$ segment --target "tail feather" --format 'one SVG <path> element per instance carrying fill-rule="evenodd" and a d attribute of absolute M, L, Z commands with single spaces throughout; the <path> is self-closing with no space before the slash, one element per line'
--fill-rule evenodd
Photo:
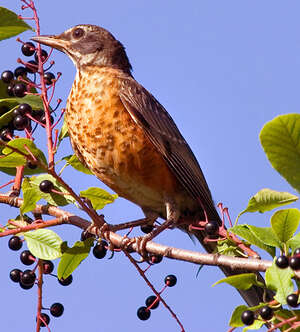
<path fill-rule="evenodd" d="M 272 291 L 256 286 L 253 286 L 247 290 L 238 290 L 238 291 L 249 307 L 255 306 L 262 302 L 267 302 L 271 301 L 274 295 Z M 216 246 L 216 242 L 203 242 L 206 235 L 204 231 L 197 231 L 192 234 L 197 238 L 204 248 L 208 253 L 214 253 Z M 226 276 L 231 276 L 244 273 L 253 273 L 253 271 L 243 270 L 234 270 L 229 267 L 220 267 L 220 268 Z M 257 277 L 260 282 L 264 283 L 264 279 L 260 273 L 256 273 Z M 180 229 L 181 228 L 190 235 L 191 234 L 188 230 L 187 226 L 180 225 Z"/>

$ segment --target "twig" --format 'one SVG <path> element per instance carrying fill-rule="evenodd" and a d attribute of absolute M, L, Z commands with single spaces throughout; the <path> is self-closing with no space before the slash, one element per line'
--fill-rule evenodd
<path fill-rule="evenodd" d="M 181 332 L 185 332 L 184 328 L 182 324 L 175 313 L 174 312 L 165 301 L 161 296 L 159 292 L 158 293 L 152 284 L 146 276 L 144 272 L 138 265 L 134 259 L 132 257 L 126 250 L 122 250 L 137 270 L 141 276 L 154 293 L 160 300 L 162 303 L 170 313 L 172 316 L 177 322 L 181 328 Z"/>
<path fill-rule="evenodd" d="M 38 296 L 37 315 L 37 321 L 36 332 L 40 332 L 40 328 L 41 322 L 40 318 L 42 307 L 42 293 L 43 275 L 43 261 L 39 259 L 38 262 Z"/>

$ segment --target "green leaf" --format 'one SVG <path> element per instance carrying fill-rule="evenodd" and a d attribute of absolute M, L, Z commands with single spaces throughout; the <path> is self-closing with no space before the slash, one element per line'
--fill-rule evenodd
<path fill-rule="evenodd" d="M 8 125 L 12 120 L 13 118 L 13 113 L 12 115 L 13 111 L 19 106 L 15 106 L 15 107 L 8 111 L 2 115 L 0 117 L 0 128 L 1 128 Z"/>
<path fill-rule="evenodd" d="M 75 169 L 81 172 L 89 175 L 93 175 L 93 174 L 88 168 L 83 165 L 75 154 L 73 155 L 67 156 L 63 158 L 67 163 L 67 164 L 72 166 Z"/>
<path fill-rule="evenodd" d="M 247 225 L 251 232 L 261 241 L 265 244 L 272 247 L 276 247 L 281 248 L 282 246 L 280 241 L 274 233 L 271 227 L 258 227 L 250 225 Z"/>
<path fill-rule="evenodd" d="M 95 210 L 99 209 L 103 209 L 105 205 L 114 202 L 114 200 L 119 196 L 115 194 L 110 194 L 106 191 L 100 188 L 94 187 L 92 187 L 88 189 L 80 192 L 80 196 L 87 198 L 91 201 L 92 205 Z"/>
<path fill-rule="evenodd" d="M 253 233 L 249 227 L 251 225 L 244 224 L 242 225 L 238 225 L 233 227 L 229 229 L 229 231 L 243 238 L 248 242 L 251 244 L 255 245 L 260 248 L 266 251 L 273 257 L 275 256 L 275 248 L 271 246 L 267 245 L 263 242 Z"/>
<path fill-rule="evenodd" d="M 271 226 L 274 232 L 280 241 L 284 243 L 288 241 L 293 235 L 297 229 L 300 221 L 300 212 L 298 209 L 294 208 L 295 209 L 287 209 L 278 211 L 272 216 L 271 221 Z"/>
<path fill-rule="evenodd" d="M 22 184 L 23 198 L 23 202 L 20 208 L 22 214 L 31 211 L 36 208 L 36 204 L 42 197 L 41 192 L 40 190 L 36 190 L 36 188 L 33 188 L 31 184 L 30 185 L 30 180 L 26 177 L 25 177 Z"/>
<path fill-rule="evenodd" d="M 70 204 L 68 203 L 72 203 L 74 204 L 76 202 L 74 198 L 70 195 L 69 195 L 67 190 L 52 176 L 49 174 L 42 174 L 38 176 L 33 176 L 29 179 L 29 183 L 31 187 L 31 190 L 33 190 L 39 193 L 42 198 L 46 200 L 49 204 L 57 206 L 64 206 Z M 60 191 L 66 195 L 61 195 L 56 193 L 50 192 L 52 193 L 44 193 L 40 191 L 39 187 L 40 183 L 45 180 L 48 180 L 52 182 L 56 191 Z"/>
<path fill-rule="evenodd" d="M 245 305 L 241 305 L 235 308 L 231 317 L 229 324 L 232 327 L 240 327 L 244 326 L 244 324 L 241 320 L 241 316 L 244 311 L 246 310 L 250 310 L 255 311 L 265 306 L 266 304 L 264 303 L 262 303 L 258 305 L 253 307 L 249 307 Z"/>
<path fill-rule="evenodd" d="M 29 25 L 22 20 L 18 18 L 18 15 L 4 7 L 0 7 L 0 40 L 3 40 L 17 35 L 27 30 L 34 30 Z"/>
<path fill-rule="evenodd" d="M 300 247 L 300 233 L 297 234 L 290 239 L 288 240 L 286 244 L 288 248 L 290 248 L 294 253 L 295 249 L 296 249 Z"/>
<path fill-rule="evenodd" d="M 7 156 L 4 157 L 0 156 L 0 167 L 14 167 L 24 165 L 26 164 L 26 158 L 22 155 L 16 152 L 14 152 L 8 147 L 10 146 L 15 148 L 27 155 L 29 156 L 30 155 L 25 146 L 29 149 L 32 154 L 39 160 L 45 164 L 47 164 L 47 161 L 45 156 L 42 151 L 38 149 L 34 143 L 30 139 L 22 138 L 17 138 L 7 143 L 7 145 L 2 151 L 3 154 Z"/>
<path fill-rule="evenodd" d="M 286 297 L 293 292 L 294 289 L 292 280 L 291 279 L 294 275 L 293 271 L 289 267 L 285 269 L 281 269 L 277 267 L 274 259 L 272 266 L 268 268 L 265 274 L 265 279 L 267 287 L 272 290 L 276 292 L 276 294 L 274 298 L 280 303 L 283 305 L 286 304 Z"/>
<path fill-rule="evenodd" d="M 242 253 L 238 247 L 231 241 L 227 239 L 225 240 L 218 241 L 218 243 L 216 249 L 218 254 L 219 254 L 236 257 L 242 256 Z"/>
<path fill-rule="evenodd" d="M 264 284 L 258 281 L 257 279 L 257 275 L 253 273 L 243 273 L 245 274 L 240 274 L 227 277 L 220 280 L 213 284 L 212 287 L 213 287 L 218 284 L 222 283 L 226 283 L 238 289 L 244 290 L 248 289 L 254 285 L 264 288 Z"/>
<path fill-rule="evenodd" d="M 11 168 L 11 167 L 16 168 L 14 167 L 25 165 L 26 161 L 25 157 L 19 154 L 15 153 L 11 153 L 11 154 L 4 156 L 1 155 L 0 158 L 0 168 L 6 168 L 4 167 Z"/>
<path fill-rule="evenodd" d="M 279 192 L 274 190 L 268 189 L 262 189 L 257 193 L 249 200 L 247 208 L 241 212 L 238 216 L 238 218 L 243 214 L 247 212 L 258 212 L 262 213 L 276 208 L 285 205 L 289 204 L 298 200 L 298 197 L 287 192 Z"/>
<path fill-rule="evenodd" d="M 300 128 L 300 114 L 287 114 L 285 115 L 281 115 L 266 123 L 260 134 L 260 140 L 267 157 L 274 168 L 298 191 L 300 191 L 300 134 L 299 136 Z"/>
<path fill-rule="evenodd" d="M 16 175 L 16 167 L 19 166 L 26 165 L 26 158 L 20 154 L 16 152 L 12 152 L 9 148 L 0 146 L 0 148 L 2 155 L 0 153 L 0 171 L 1 171 L 10 175 Z M 28 151 L 25 148 L 25 144 L 35 157 L 46 165 L 47 161 L 45 156 L 43 152 L 36 147 L 36 146 L 31 140 L 23 138 L 18 138 L 9 142 L 8 145 L 16 148 L 21 151 L 27 155 L 29 155 Z M 40 167 L 33 169 L 26 167 L 25 166 L 24 175 L 29 175 L 43 173 L 46 171 Z"/>
<path fill-rule="evenodd" d="M 265 323 L 264 321 L 259 320 L 255 320 L 253 324 L 244 328 L 243 331 L 244 332 L 248 331 L 249 330 L 257 330 L 261 328 Z"/>
<path fill-rule="evenodd" d="M 52 260 L 58 258 L 62 255 L 61 248 L 62 240 L 56 233 L 51 230 L 47 229 L 39 229 L 37 230 L 24 233 L 24 237 L 27 243 L 28 248 L 33 255 L 41 259 Z"/>
<path fill-rule="evenodd" d="M 65 117 L 64 116 L 64 121 L 60 132 L 58 137 L 59 141 L 59 145 L 61 141 L 65 138 L 69 136 L 68 131 L 68 129 Z"/>
<path fill-rule="evenodd" d="M 64 251 L 58 266 L 57 270 L 57 274 L 59 279 L 66 279 L 79 265 L 88 255 L 92 246 L 93 246 L 94 240 L 95 239 L 89 238 L 83 242 L 82 241 L 78 241 L 74 244 L 72 248 L 67 247 Z"/>

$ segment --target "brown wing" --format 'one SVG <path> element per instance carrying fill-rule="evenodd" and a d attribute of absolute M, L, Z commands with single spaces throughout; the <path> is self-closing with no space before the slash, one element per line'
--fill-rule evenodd
<path fill-rule="evenodd" d="M 133 119 L 146 133 L 148 137 L 162 155 L 170 168 L 178 179 L 181 184 L 191 196 L 196 200 L 201 200 L 209 218 L 219 219 L 212 200 L 211 194 L 201 169 L 192 151 L 178 129 L 174 121 L 161 104 L 144 88 L 132 78 L 124 78 L 120 80 L 120 97 L 122 102 Z"/>

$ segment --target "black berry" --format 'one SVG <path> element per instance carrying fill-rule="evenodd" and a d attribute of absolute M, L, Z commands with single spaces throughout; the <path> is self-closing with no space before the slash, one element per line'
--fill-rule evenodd
<path fill-rule="evenodd" d="M 17 251 L 17 250 L 21 249 L 21 248 L 23 244 L 23 243 L 20 237 L 16 236 L 12 236 L 9 240 L 8 245 L 11 250 Z"/>
<path fill-rule="evenodd" d="M 43 272 L 44 274 L 48 274 L 52 273 L 54 269 L 54 265 L 52 261 L 46 260 L 44 260 L 43 263 Z"/>
<path fill-rule="evenodd" d="M 151 225 L 145 224 L 147 225 L 142 225 L 140 228 L 143 233 L 147 234 L 151 232 L 154 228 L 154 227 L 155 226 Z"/>
<path fill-rule="evenodd" d="M 164 281 L 167 286 L 172 287 L 176 285 L 177 281 L 177 279 L 175 275 L 169 275 L 165 277 Z"/>
<path fill-rule="evenodd" d="M 10 129 L 6 127 L 6 128 L 1 129 L 0 132 L 0 139 L 2 139 L 4 141 L 8 141 L 11 139 L 8 137 L 12 137 L 13 135 L 13 131 Z"/>
<path fill-rule="evenodd" d="M 10 279 L 14 282 L 19 282 L 21 277 L 22 271 L 18 269 L 14 269 L 10 271 Z"/>
<path fill-rule="evenodd" d="M 286 299 L 287 304 L 290 306 L 295 308 L 298 307 L 299 303 L 298 305 L 298 295 L 293 293 L 293 294 L 288 295 Z"/>
<path fill-rule="evenodd" d="M 296 248 L 293 254 L 296 255 L 300 255 L 300 248 Z"/>
<path fill-rule="evenodd" d="M 157 302 L 155 302 L 155 300 L 156 301 L 157 297 L 153 295 L 151 296 L 150 296 L 146 299 L 145 303 L 147 307 L 151 307 L 151 311 L 152 309 L 156 309 L 159 305 L 159 300 L 158 298 Z M 151 305 L 154 303 L 154 302 L 156 303 L 153 305 L 152 307 Z"/>
<path fill-rule="evenodd" d="M 40 190 L 45 193 L 50 193 L 54 187 L 53 183 L 51 181 L 47 180 L 44 180 L 40 183 L 39 188 Z"/>
<path fill-rule="evenodd" d="M 38 69 L 38 63 L 36 61 L 32 60 L 30 60 L 26 66 L 26 71 L 29 73 L 36 73 Z"/>
<path fill-rule="evenodd" d="M 14 79 L 14 75 L 12 71 L 7 70 L 7 71 L 2 72 L 1 76 L 1 80 L 5 83 L 9 83 Z"/>
<path fill-rule="evenodd" d="M 254 323 L 255 317 L 254 312 L 250 310 L 247 310 L 242 313 L 241 318 L 242 322 L 246 325 L 252 325 Z"/>
<path fill-rule="evenodd" d="M 39 121 L 44 124 L 46 124 L 46 116 L 44 113 L 40 118 L 40 120 Z M 52 115 L 50 115 L 50 123 L 53 124 L 54 123 L 54 119 Z"/>
<path fill-rule="evenodd" d="M 46 85 L 50 85 L 52 84 L 52 80 L 56 79 L 55 78 L 55 75 L 54 74 L 50 72 L 46 72 L 43 77 L 44 77 L 44 78 Z"/>
<path fill-rule="evenodd" d="M 97 259 L 101 259 L 104 258 L 107 252 L 107 245 L 108 245 L 106 241 L 102 240 L 93 248 L 93 254 Z"/>
<path fill-rule="evenodd" d="M 41 51 L 41 59 L 43 63 L 47 58 L 48 56 L 47 50 L 46 52 L 43 48 Z M 34 56 L 35 61 L 38 62 L 39 62 L 37 51 Z"/>
<path fill-rule="evenodd" d="M 45 327 L 46 325 L 48 326 L 50 322 L 50 318 L 49 315 L 48 315 L 45 313 L 41 313 L 40 317 L 41 316 L 40 322 L 41 321 L 40 325 L 41 327 Z"/>
<path fill-rule="evenodd" d="M 21 83 L 16 83 L 13 88 L 13 92 L 15 96 L 21 98 L 25 96 L 26 88 L 25 84 Z"/>
<path fill-rule="evenodd" d="M 17 109 L 20 115 L 25 115 L 27 113 L 31 114 L 32 110 L 32 108 L 29 104 L 25 103 L 22 103 L 22 105 L 21 103 Z"/>
<path fill-rule="evenodd" d="M 35 52 L 35 48 L 34 44 L 30 42 L 26 42 L 26 43 L 22 45 L 21 49 L 22 53 L 26 56 L 32 56 Z"/>
<path fill-rule="evenodd" d="M 35 256 L 33 256 L 29 250 L 24 250 L 20 255 L 20 259 L 23 264 L 26 265 L 30 265 L 34 263 L 35 261 Z"/>
<path fill-rule="evenodd" d="M 9 96 L 14 96 L 14 90 L 13 92 L 14 87 L 14 83 L 12 83 L 8 85 L 6 91 Z"/>
<path fill-rule="evenodd" d="M 21 115 L 18 109 L 19 108 L 17 108 L 13 110 L 12 115 L 14 118 L 19 115 Z"/>
<path fill-rule="evenodd" d="M 205 230 L 208 235 L 216 235 L 218 233 L 219 227 L 219 223 L 216 221 L 212 221 L 208 222 L 205 226 Z"/>
<path fill-rule="evenodd" d="M 149 319 L 151 314 L 150 310 L 143 306 L 144 307 L 140 307 L 137 311 L 137 315 L 140 320 L 147 320 Z"/>
<path fill-rule="evenodd" d="M 19 67 L 17 67 L 14 72 L 15 77 L 17 78 L 21 76 L 23 77 L 26 76 L 27 72 L 25 67 L 21 66 Z"/>
<path fill-rule="evenodd" d="M 36 274 L 31 270 L 25 270 L 22 275 L 20 280 L 22 284 L 27 285 L 29 285 L 34 284 L 34 283 L 36 279 Z"/>
<path fill-rule="evenodd" d="M 30 289 L 34 286 L 34 282 L 33 284 L 27 284 L 29 285 L 22 283 L 20 280 L 19 284 L 21 288 L 26 290 Z"/>
<path fill-rule="evenodd" d="M 273 315 L 273 309 L 267 306 L 263 307 L 260 311 L 260 315 L 264 320 L 268 320 L 272 319 Z"/>
<path fill-rule="evenodd" d="M 289 265 L 293 270 L 299 270 L 300 268 L 300 256 L 293 256 L 290 258 Z"/>
<path fill-rule="evenodd" d="M 13 120 L 13 125 L 16 130 L 23 130 L 29 126 L 30 122 L 29 118 L 25 117 L 27 116 L 17 115 Z"/>
<path fill-rule="evenodd" d="M 71 275 L 70 275 L 65 279 L 58 279 L 58 281 L 61 285 L 66 286 L 70 285 L 71 284 L 73 280 L 73 276 Z"/>
<path fill-rule="evenodd" d="M 283 269 L 288 267 L 289 265 L 289 259 L 284 255 L 280 255 L 282 256 L 277 257 L 276 261 L 276 265 L 280 268 Z"/>
<path fill-rule="evenodd" d="M 149 261 L 153 264 L 157 264 L 161 262 L 163 258 L 163 256 L 155 254 L 150 254 L 149 257 Z"/>
<path fill-rule="evenodd" d="M 55 303 L 51 305 L 50 309 L 50 313 L 55 317 L 59 317 L 63 314 L 64 310 L 64 306 L 60 303 Z"/>

